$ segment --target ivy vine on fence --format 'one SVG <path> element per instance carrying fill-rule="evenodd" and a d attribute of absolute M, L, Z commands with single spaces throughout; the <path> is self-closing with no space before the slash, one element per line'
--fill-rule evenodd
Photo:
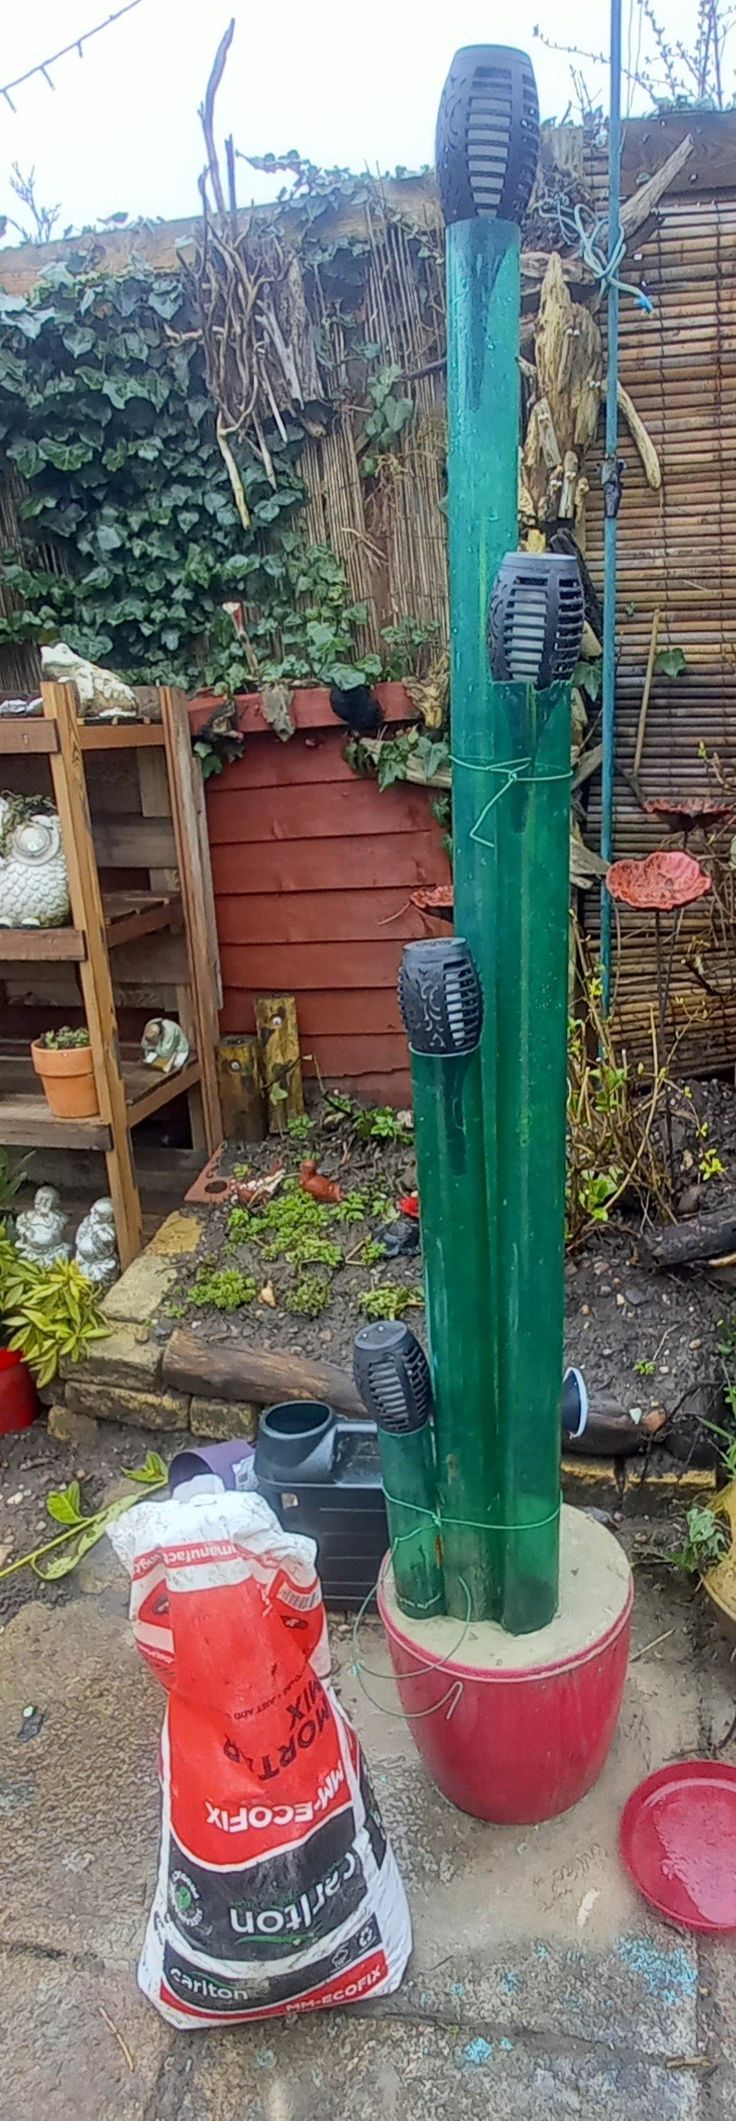
<path fill-rule="evenodd" d="M 20 535 L 0 561 L 0 576 L 12 608 L 0 615 L 0 644 L 65 638 L 78 652 L 109 663 L 136 682 L 173 681 L 188 687 L 215 685 L 230 692 L 267 681 L 358 683 L 382 674 L 378 656 L 358 658 L 354 642 L 366 610 L 353 600 L 342 564 L 329 547 L 309 544 L 300 516 L 306 496 L 298 468 L 305 434 L 293 418 L 268 436 L 275 488 L 258 458 L 243 445 L 238 466 L 247 498 L 251 529 L 244 531 L 234 508 L 230 483 L 216 442 L 198 338 L 191 326 L 180 279 L 139 266 L 121 278 L 90 269 L 82 256 L 53 267 L 27 298 L 0 292 L 0 452 L 22 482 L 15 506 Z M 245 599 L 254 615 L 243 644 L 223 603 Z"/>

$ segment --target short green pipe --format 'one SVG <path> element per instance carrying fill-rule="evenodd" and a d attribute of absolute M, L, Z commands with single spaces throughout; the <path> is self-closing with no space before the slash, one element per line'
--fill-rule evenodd
<path fill-rule="evenodd" d="M 440 1534 L 437 1510 L 435 1454 L 432 1424 L 428 1422 L 422 1427 L 401 1435 L 378 1427 L 378 1439 L 392 1556 L 393 1577 L 398 1605 L 409 1618 L 425 1619 L 444 1611 L 444 1591 Z"/>
<path fill-rule="evenodd" d="M 441 1057 L 410 1052 L 429 1344 L 435 1414 L 438 1501 L 442 1526 L 446 1612 L 459 1618 L 490 1619 L 499 1611 L 503 1564 L 499 1536 L 499 1456 L 494 1349 L 490 1328 L 483 1129 L 479 1055 L 477 1050 L 464 1055 Z"/>

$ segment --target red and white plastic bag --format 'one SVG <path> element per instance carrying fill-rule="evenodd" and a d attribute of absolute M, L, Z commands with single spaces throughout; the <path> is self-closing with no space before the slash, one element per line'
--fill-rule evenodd
<path fill-rule="evenodd" d="M 403 1886 L 376 1805 L 357 1738 L 329 1684 L 329 1649 L 314 1541 L 284 1532 L 266 1502 L 255 1493 L 226 1493 L 143 1503 L 111 1527 L 109 1537 L 132 1577 L 130 1614 L 138 1647 L 169 1693 L 161 1743 L 162 1828 L 156 1889 L 138 1970 L 139 1986 L 169 2022 L 188 2029 L 322 2008 L 390 1992 L 399 1986 L 411 1948 L 410 1918 Z"/>

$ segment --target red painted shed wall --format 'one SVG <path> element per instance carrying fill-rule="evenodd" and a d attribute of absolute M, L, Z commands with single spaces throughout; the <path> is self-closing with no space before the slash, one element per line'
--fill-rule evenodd
<path fill-rule="evenodd" d="M 406 1103 L 409 1093 L 408 1055 L 396 1001 L 396 978 L 404 940 L 437 931 L 408 901 L 411 890 L 449 881 L 447 860 L 426 790 L 400 784 L 380 793 L 375 782 L 357 777 L 343 759 L 346 732 L 331 711 L 326 691 L 296 693 L 292 709 L 297 733 L 285 744 L 266 729 L 256 698 L 242 701 L 240 720 L 246 736 L 245 756 L 207 784 L 207 809 L 224 991 L 223 1032 L 252 1031 L 254 995 L 285 992 L 296 995 L 305 1073 L 315 1074 L 315 1060 L 324 1078 L 382 1102 Z M 401 686 L 377 688 L 388 719 L 406 718 L 411 711 Z M 213 703 L 195 703 L 191 718 L 200 722 Z"/>

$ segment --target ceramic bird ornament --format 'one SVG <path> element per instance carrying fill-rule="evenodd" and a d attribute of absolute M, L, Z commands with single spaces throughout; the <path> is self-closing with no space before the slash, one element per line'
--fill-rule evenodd
<path fill-rule="evenodd" d="M 180 1025 L 173 1020 L 160 1017 L 151 1019 L 145 1025 L 141 1040 L 142 1057 L 145 1065 L 166 1075 L 170 1075 L 180 1071 L 187 1063 L 190 1053 L 190 1043 Z"/>
<path fill-rule="evenodd" d="M 55 810 L 43 808 L 40 796 L 38 813 L 32 809 L 33 799 L 21 799 L 9 794 L 0 795 L 0 928 L 33 928 L 63 925 L 71 917 L 68 877 L 61 841 L 60 823 Z"/>
<path fill-rule="evenodd" d="M 108 721 L 137 718 L 137 703 L 135 694 L 125 682 L 115 674 L 78 655 L 66 643 L 58 642 L 41 648 L 42 672 L 44 679 L 75 683 L 77 690 L 80 717 L 89 715 Z"/>

